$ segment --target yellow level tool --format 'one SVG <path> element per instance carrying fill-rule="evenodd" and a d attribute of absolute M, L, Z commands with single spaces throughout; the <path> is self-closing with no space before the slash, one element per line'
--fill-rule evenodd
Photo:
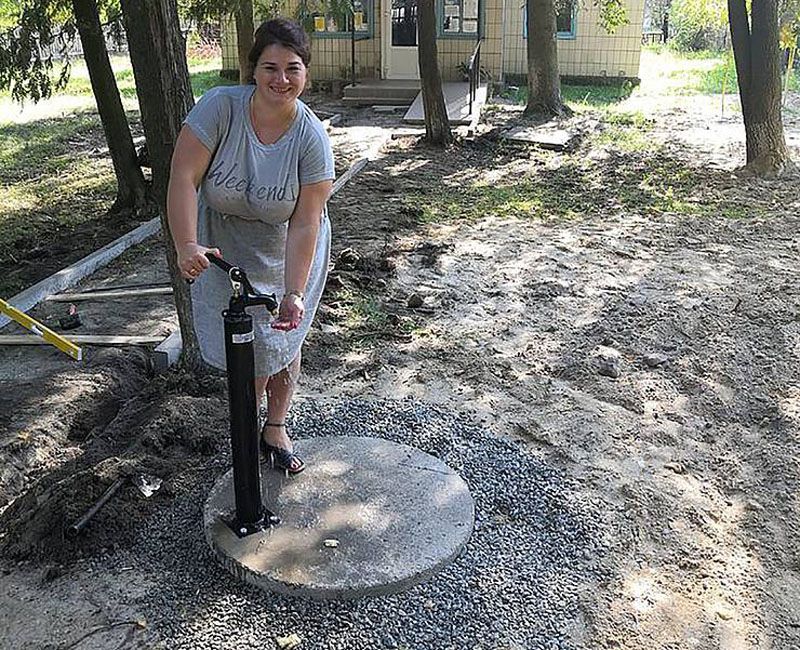
<path fill-rule="evenodd" d="M 79 361 L 82 360 L 82 349 L 73 343 L 3 300 L 0 298 L 0 312 L 5 314 L 18 323 L 48 343 L 53 345 L 74 359 Z"/>

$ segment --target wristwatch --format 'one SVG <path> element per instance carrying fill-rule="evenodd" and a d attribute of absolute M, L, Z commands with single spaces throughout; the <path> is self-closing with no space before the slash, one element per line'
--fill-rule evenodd
<path fill-rule="evenodd" d="M 285 293 L 285 296 L 294 296 L 303 301 L 305 297 L 305 293 L 295 290 L 290 290 Z"/>

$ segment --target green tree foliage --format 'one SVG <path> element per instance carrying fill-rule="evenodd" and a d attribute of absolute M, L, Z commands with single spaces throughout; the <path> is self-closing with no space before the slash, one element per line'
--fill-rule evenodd
<path fill-rule="evenodd" d="M 608 34 L 613 34 L 618 27 L 629 24 L 629 21 L 625 4 L 625 0 L 553 0 L 553 6 L 557 14 L 562 15 L 581 7 L 590 4 L 599 8 L 599 14 L 598 23 Z M 660 0 L 664 2 L 669 0 Z"/>
<path fill-rule="evenodd" d="M 726 44 L 728 25 L 728 0 L 671 0 L 670 19 L 672 42 L 675 48 L 682 51 L 693 51 L 711 49 L 719 49 Z M 800 0 L 778 0 L 778 14 L 781 28 L 782 46 L 788 47 L 791 33 L 797 37 L 800 20 Z M 746 3 L 750 7 L 750 0 Z"/>
<path fill-rule="evenodd" d="M 295 17 L 304 27 L 307 32 L 313 37 L 315 32 L 314 25 L 314 19 L 315 15 L 320 15 L 331 14 L 335 16 L 343 16 L 347 21 L 353 11 L 353 4 L 352 0 L 300 0 L 296 8 Z"/>
<path fill-rule="evenodd" d="M 780 0 L 779 5 L 779 18 L 781 27 L 794 27 L 794 32 L 797 33 L 800 22 L 800 0 Z"/>
<path fill-rule="evenodd" d="M 595 4 L 600 8 L 598 23 L 608 34 L 613 34 L 618 27 L 629 24 L 626 8 L 622 0 L 596 0 Z"/>
<path fill-rule="evenodd" d="M 18 12 L 18 3 L 14 0 L 0 0 L 0 29 L 4 30 L 15 26 Z"/>
<path fill-rule="evenodd" d="M 19 2 L 0 0 L 0 89 L 10 89 L 14 100 L 30 99 L 35 102 L 50 97 L 54 91 L 63 88 L 69 79 L 71 69 L 69 51 L 78 36 L 70 0 L 23 0 Z M 97 4 L 102 20 L 116 30 L 121 31 L 119 7 L 116 0 L 98 0 Z M 55 68 L 58 75 L 52 74 Z"/>
<path fill-rule="evenodd" d="M 184 0 L 178 4 L 181 15 L 200 23 L 214 22 L 224 16 L 233 16 L 240 10 L 243 0 Z M 260 21 L 279 16 L 284 14 L 287 8 L 287 0 L 253 0 L 252 4 L 255 18 Z"/>
<path fill-rule="evenodd" d="M 660 28 L 664 15 L 668 15 L 673 0 L 645 0 L 645 11 L 650 17 L 649 27 Z"/>
<path fill-rule="evenodd" d="M 720 49 L 724 45 L 727 29 L 727 0 L 673 0 L 670 11 L 670 36 L 672 44 L 676 49 L 684 51 L 695 51 L 709 49 Z"/>
<path fill-rule="evenodd" d="M 6 7 L 2 17 L 12 23 L 0 31 L 0 88 L 11 89 L 12 97 L 18 101 L 28 98 L 37 101 L 50 96 L 54 88 L 62 88 L 67 82 L 69 75 L 68 49 L 75 38 L 76 30 L 74 23 L 62 20 L 63 6 L 55 2 L 33 0 L 23 2 L 12 8 Z M 54 85 L 51 76 L 55 56 L 61 56 L 61 72 Z"/>

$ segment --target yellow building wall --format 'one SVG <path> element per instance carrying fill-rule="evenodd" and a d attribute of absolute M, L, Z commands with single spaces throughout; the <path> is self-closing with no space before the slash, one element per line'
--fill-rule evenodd
<path fill-rule="evenodd" d="M 319 36 L 311 33 L 311 64 L 309 70 L 309 80 L 349 79 L 351 72 L 351 42 L 349 37 L 332 38 Z M 373 25 L 373 34 L 371 38 L 356 41 L 356 73 L 359 78 L 380 78 L 380 22 L 377 15 Z M 221 42 L 223 70 L 238 69 L 235 26 L 231 21 L 223 22 Z M 289 3 L 286 15 L 294 15 L 297 3 Z M 256 27 L 261 23 L 256 17 Z"/>
<path fill-rule="evenodd" d="M 592 2 L 579 2 L 575 20 L 575 38 L 558 38 L 558 53 L 560 74 L 567 76 L 615 77 L 639 77 L 644 0 L 625 0 L 629 23 L 616 29 L 614 34 L 608 34 L 599 24 L 599 8 Z M 506 27 L 503 54 L 505 74 L 527 75 L 527 40 L 523 38 L 523 24 L 525 13 L 521 0 L 506 0 Z"/>
<path fill-rule="evenodd" d="M 575 38 L 558 40 L 559 65 L 562 76 L 639 77 L 644 0 L 625 0 L 630 24 L 617 28 L 614 34 L 608 34 L 598 25 L 599 9 L 591 2 L 579 3 L 576 18 Z M 523 75 L 527 73 L 527 43 L 523 36 L 524 4 L 522 0 L 485 0 L 484 15 L 484 42 L 481 49 L 481 65 L 496 81 L 508 74 Z M 350 38 L 327 38 L 311 34 L 312 58 L 309 78 L 319 81 L 350 78 L 351 46 Z M 356 42 L 356 75 L 361 79 L 381 77 L 381 17 L 379 11 L 373 18 L 373 37 Z M 475 39 L 441 38 L 437 40 L 440 68 L 444 80 L 460 80 L 459 64 L 467 61 L 475 46 Z M 222 66 L 226 71 L 238 68 L 235 28 L 230 20 L 222 29 Z M 293 15 L 295 7 L 290 5 L 287 14 Z M 376 9 L 385 0 L 375 0 Z"/>
<path fill-rule="evenodd" d="M 502 13 L 503 9 L 503 0 L 484 0 L 484 41 L 481 47 L 481 67 L 489 73 L 493 79 L 499 79 L 502 71 L 502 49 L 503 27 Z M 440 70 L 444 80 L 461 80 L 461 74 L 459 70 L 459 64 L 466 64 L 472 53 L 477 42 L 476 38 L 445 38 L 437 38 L 437 47 Z"/>
<path fill-rule="evenodd" d="M 237 38 L 235 28 L 235 24 L 231 19 L 223 18 L 221 22 L 221 31 L 220 44 L 222 56 L 222 71 L 233 71 L 238 69 Z"/>

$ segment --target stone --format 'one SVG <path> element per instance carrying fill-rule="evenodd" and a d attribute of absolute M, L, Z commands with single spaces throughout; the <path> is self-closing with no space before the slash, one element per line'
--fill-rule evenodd
<path fill-rule="evenodd" d="M 361 257 L 358 252 L 351 248 L 344 248 L 338 255 L 334 265 L 334 270 L 345 271 L 355 269 L 361 259 Z"/>
<path fill-rule="evenodd" d="M 408 307 L 414 309 L 422 307 L 424 303 L 424 300 L 421 295 L 415 292 L 411 294 L 408 298 L 407 303 Z"/>
<path fill-rule="evenodd" d="M 605 346 L 598 346 L 594 357 L 595 364 L 598 374 L 612 378 L 618 378 L 621 374 L 621 355 L 616 349 Z"/>
<path fill-rule="evenodd" d="M 278 647 L 282 650 L 292 650 L 299 647 L 301 643 L 300 637 L 296 634 L 293 633 L 283 637 L 276 637 L 275 641 Z"/>
<path fill-rule="evenodd" d="M 653 368 L 657 367 L 665 363 L 670 359 L 666 355 L 658 353 L 650 353 L 652 354 L 647 354 L 644 358 L 645 363 L 648 367 Z"/>

